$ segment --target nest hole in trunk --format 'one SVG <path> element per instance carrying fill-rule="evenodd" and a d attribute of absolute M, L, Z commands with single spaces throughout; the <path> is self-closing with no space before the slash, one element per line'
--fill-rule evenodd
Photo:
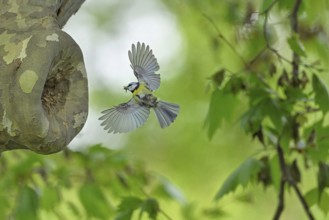
<path fill-rule="evenodd" d="M 52 68 L 52 70 L 47 79 L 44 86 L 43 92 L 41 98 L 43 107 L 46 113 L 51 114 L 57 113 L 59 110 L 63 109 L 66 101 L 70 86 L 70 82 L 67 78 L 74 67 L 68 63 L 60 62 Z"/>

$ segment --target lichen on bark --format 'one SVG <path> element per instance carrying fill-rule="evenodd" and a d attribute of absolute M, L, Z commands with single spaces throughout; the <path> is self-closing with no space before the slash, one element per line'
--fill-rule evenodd
<path fill-rule="evenodd" d="M 87 77 L 84 65 L 82 53 L 79 47 L 71 37 L 61 29 L 72 14 L 76 12 L 84 1 L 82 0 L 0 0 L 0 105 L 0 152 L 13 149 L 29 149 L 38 153 L 45 154 L 57 152 L 65 148 L 68 144 L 81 130 L 86 120 L 88 112 L 88 90 Z"/>

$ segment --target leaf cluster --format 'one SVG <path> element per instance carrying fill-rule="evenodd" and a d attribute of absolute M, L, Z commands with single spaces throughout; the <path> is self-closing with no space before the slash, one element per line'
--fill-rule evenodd
<path fill-rule="evenodd" d="M 291 35 L 285 36 L 285 42 L 278 43 L 275 39 L 279 32 L 286 30 L 300 19 L 296 11 L 289 17 L 284 16 L 283 10 L 293 11 L 295 5 L 281 1 L 264 1 L 258 21 L 250 23 L 248 27 L 253 27 L 253 32 L 258 33 L 257 38 L 241 39 L 239 43 L 248 48 L 250 44 L 258 45 L 252 55 L 235 50 L 233 51 L 243 64 L 242 70 L 231 72 L 229 66 L 220 67 L 209 79 L 212 89 L 208 113 L 205 122 L 209 138 L 213 137 L 222 124 L 223 120 L 230 120 L 238 115 L 241 127 L 251 138 L 259 142 L 263 147 L 255 157 L 247 159 L 237 169 L 232 172 L 220 188 L 215 197 L 217 201 L 229 193 L 235 191 L 239 185 L 246 186 L 250 181 L 257 180 L 266 187 L 273 185 L 279 192 L 280 189 L 280 180 L 286 182 L 298 191 L 298 185 L 302 180 L 305 173 L 312 167 L 316 168 L 318 174 L 313 174 L 318 184 L 304 195 L 309 206 L 317 205 L 324 213 L 328 214 L 328 208 L 323 205 L 328 199 L 328 163 L 329 149 L 328 136 L 329 128 L 325 120 L 329 109 L 329 92 L 326 84 L 322 78 L 324 73 L 329 73 L 319 59 L 313 60 L 314 54 L 304 44 L 315 43 L 317 35 L 324 34 L 321 30 L 306 40 L 306 22 L 300 24 L 304 29 L 297 32 L 293 26 Z M 279 16 L 282 24 L 274 29 L 269 23 L 269 19 L 274 15 Z M 301 13 L 309 13 L 309 9 L 302 3 L 300 7 Z M 233 45 L 221 32 L 221 39 L 225 44 Z M 214 21 L 210 20 L 215 29 L 219 30 Z M 281 50 L 284 45 L 289 53 Z M 291 59 L 286 57 L 290 54 Z"/>
<path fill-rule="evenodd" d="M 58 155 L 42 156 L 27 152 L 8 152 L 0 158 L 1 167 L 0 172 L 1 176 L 0 183 L 0 219 L 12 218 L 19 219 L 41 219 L 45 216 L 54 216 L 61 219 L 66 218 L 80 218 L 84 216 L 95 219 L 131 219 L 134 211 L 139 210 L 141 217 L 144 212 L 148 214 L 149 219 L 157 219 L 159 213 L 166 213 L 160 209 L 160 199 L 180 200 L 169 188 L 176 187 L 163 178 L 151 173 L 139 161 L 132 162 L 120 151 L 114 151 L 99 145 L 95 145 L 82 152 L 67 151 Z"/>

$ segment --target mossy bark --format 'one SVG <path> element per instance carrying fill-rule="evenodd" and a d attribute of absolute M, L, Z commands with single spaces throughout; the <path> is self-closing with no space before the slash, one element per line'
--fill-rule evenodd
<path fill-rule="evenodd" d="M 67 21 L 79 8 L 84 0 L 0 0 L 0 135 L 0 152 L 13 149 L 29 149 L 41 154 L 54 153 L 63 150 L 82 128 L 86 120 L 88 112 L 88 90 L 87 77 L 81 51 L 79 47 L 72 38 L 61 29 Z"/>

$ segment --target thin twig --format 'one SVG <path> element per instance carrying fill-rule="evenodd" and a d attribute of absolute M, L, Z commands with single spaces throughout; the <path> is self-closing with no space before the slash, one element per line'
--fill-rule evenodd
<path fill-rule="evenodd" d="M 300 59 L 299 55 L 295 52 L 293 52 L 292 63 L 292 73 L 293 75 L 292 80 L 293 86 L 298 87 L 300 83 L 299 82 L 298 78 L 299 72 L 299 67 Z M 291 25 L 292 31 L 296 34 L 298 34 L 299 29 L 298 20 L 298 13 L 302 0 L 296 0 L 291 16 Z"/>
<path fill-rule="evenodd" d="M 279 195 L 278 197 L 279 199 L 277 207 L 273 220 L 277 220 L 281 218 L 280 217 L 283 211 L 284 207 L 284 191 L 285 185 L 287 178 L 287 169 L 283 150 L 280 144 L 279 145 L 280 139 L 281 138 L 279 138 L 276 150 L 278 150 L 277 151 L 279 162 L 281 173 L 281 177 Z"/>
<path fill-rule="evenodd" d="M 274 0 L 265 10 L 259 13 L 260 14 L 266 14 L 274 7 L 277 2 L 278 4 L 278 0 Z"/>
<path fill-rule="evenodd" d="M 278 58 L 281 63 L 282 59 L 284 61 L 290 64 L 291 64 L 291 61 L 284 57 L 275 49 L 270 45 L 270 42 L 267 30 L 268 30 L 268 22 L 270 9 L 272 9 L 272 7 L 279 1 L 273 1 L 272 4 L 261 14 L 264 14 L 263 34 L 266 44 L 266 48 L 275 54 Z"/>
<path fill-rule="evenodd" d="M 278 200 L 278 204 L 275 214 L 273 218 L 273 220 L 277 220 L 281 218 L 280 217 L 284 209 L 284 197 L 285 183 L 286 183 L 284 179 L 283 180 L 283 176 L 282 178 L 281 176 L 280 185 Z"/>
<path fill-rule="evenodd" d="M 287 181 L 289 184 L 294 190 L 298 197 L 298 198 L 302 205 L 305 212 L 310 220 L 314 220 L 315 219 L 312 213 L 311 212 L 309 207 L 296 182 L 291 175 L 287 168 L 286 161 L 285 163 L 284 153 L 281 145 L 279 143 L 277 146 L 277 151 L 281 173 L 281 181 L 279 195 L 279 200 L 276 212 L 273 219 L 275 220 L 279 219 L 284 208 L 284 186 Z"/>
<path fill-rule="evenodd" d="M 159 207 L 158 211 L 168 220 L 173 220 L 166 212 Z M 147 192 L 140 186 L 138 186 L 139 189 L 146 198 L 151 198 Z M 142 217 L 140 214 L 140 218 Z"/>
<path fill-rule="evenodd" d="M 226 44 L 226 45 L 230 47 L 230 48 L 242 62 L 245 65 L 243 66 L 248 66 L 248 64 L 244 58 L 240 55 L 236 49 L 231 43 L 230 41 L 226 39 L 226 37 L 222 34 L 220 30 L 217 26 L 215 22 L 214 22 L 212 18 L 211 18 L 207 15 L 203 13 L 203 16 L 209 21 L 216 31 L 218 35 L 219 38 L 223 40 Z"/>
<path fill-rule="evenodd" d="M 296 0 L 291 16 L 291 27 L 293 31 L 293 32 L 297 33 L 299 32 L 298 17 L 298 12 L 302 2 L 302 0 Z"/>
<path fill-rule="evenodd" d="M 274 217 L 275 220 L 279 219 L 283 210 L 284 206 L 283 195 L 284 191 L 282 191 L 286 181 L 293 188 L 298 197 L 298 198 L 302 205 L 305 212 L 310 220 L 313 220 L 314 218 L 307 203 L 298 186 L 296 182 L 292 176 L 287 168 L 286 161 L 285 163 L 284 153 L 279 141 L 278 140 L 277 151 L 280 165 L 281 173 L 281 185 L 279 195 L 279 201 L 278 205 L 277 210 Z M 299 72 L 300 58 L 297 53 L 293 52 L 293 55 L 291 64 L 293 69 L 292 71 L 293 77 L 292 76 L 293 82 L 292 86 L 298 87 L 300 83 L 298 79 Z M 294 33 L 298 35 L 298 11 L 300 7 L 302 0 L 296 0 L 294 6 L 291 16 L 291 28 Z M 266 16 L 267 19 L 267 13 Z"/>
<path fill-rule="evenodd" d="M 300 201 L 303 207 L 303 208 L 307 215 L 310 220 L 314 220 L 315 219 L 305 199 L 296 183 L 292 184 L 290 184 L 293 188 L 298 197 L 298 198 Z"/>
<path fill-rule="evenodd" d="M 264 15 L 263 31 L 263 35 L 266 43 L 266 47 L 261 50 L 261 51 L 257 53 L 255 57 L 249 61 L 247 67 L 249 67 L 260 58 L 262 54 L 268 50 L 275 54 L 280 62 L 284 61 L 290 64 L 293 62 L 280 54 L 276 49 L 271 46 L 269 36 L 267 30 L 268 32 L 268 25 L 269 13 L 272 8 L 278 3 L 278 0 L 274 0 L 265 10 L 259 13 L 260 15 Z"/>
<path fill-rule="evenodd" d="M 166 218 L 168 219 L 166 220 L 173 220 L 168 214 L 161 209 L 159 209 L 159 212 L 163 214 L 162 215 Z"/>
<path fill-rule="evenodd" d="M 288 172 L 286 172 L 288 179 L 289 183 L 293 188 L 299 199 L 303 207 L 303 208 L 307 215 L 310 220 L 313 220 L 314 218 L 306 201 L 295 181 Z M 294 6 L 291 16 L 291 28 L 294 33 L 298 34 L 299 30 L 298 19 L 298 12 L 300 8 L 302 1 L 303 0 L 296 0 Z M 299 87 L 299 82 L 298 78 L 299 72 L 300 58 L 298 54 L 294 52 L 293 53 L 292 63 L 293 71 L 292 69 L 293 77 L 293 86 Z"/>

